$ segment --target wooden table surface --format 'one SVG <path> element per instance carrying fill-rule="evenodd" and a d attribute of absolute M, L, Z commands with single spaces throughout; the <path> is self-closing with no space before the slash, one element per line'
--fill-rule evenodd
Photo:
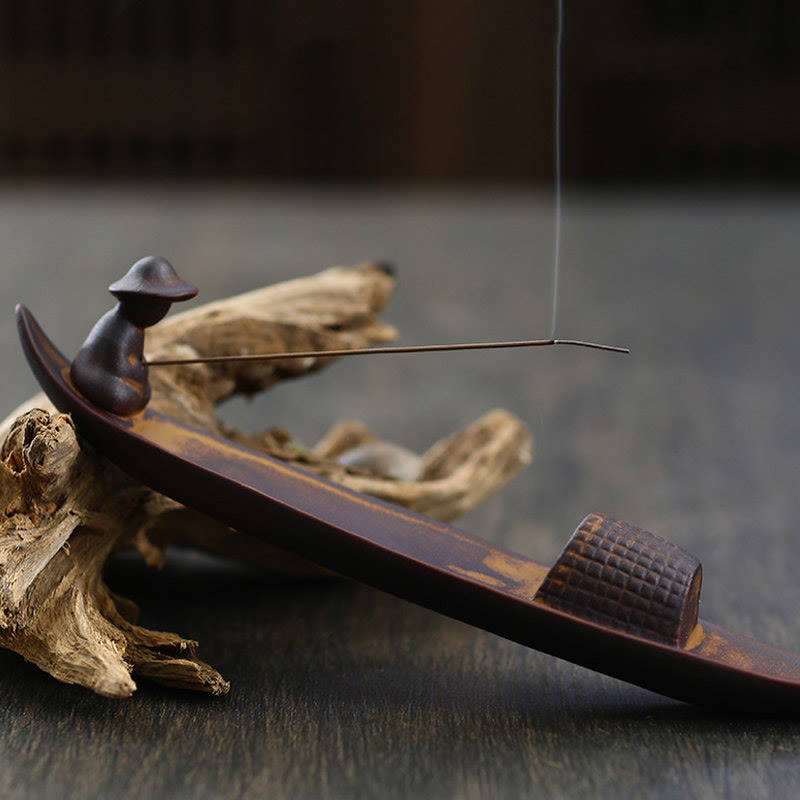
<path fill-rule="evenodd" d="M 796 797 L 800 791 L 800 722 L 711 714 L 556 660 L 372 590 L 346 583 L 275 583 L 253 569 L 175 553 L 162 573 L 150 573 L 133 558 L 110 567 L 111 587 L 141 603 L 143 624 L 199 639 L 202 655 L 233 683 L 229 696 L 214 699 L 143 684 L 128 701 L 111 701 L 56 682 L 12 653 L 0 652 L 0 795 L 4 798 L 203 798 Z M 245 427 L 288 426 L 300 440 L 313 441 L 339 416 L 359 416 L 383 434 L 419 450 L 494 406 L 506 406 L 528 422 L 537 443 L 536 461 L 511 486 L 458 524 L 550 564 L 586 512 L 600 510 L 661 534 L 697 555 L 704 564 L 703 617 L 787 649 L 800 650 L 800 544 L 795 506 L 800 446 L 797 306 L 800 197 L 752 193 L 730 195 L 572 194 L 566 198 L 559 335 L 630 345 L 631 357 L 568 349 L 350 360 L 249 403 L 235 401 L 221 413 Z M 2 416 L 37 389 L 18 349 L 12 314 L 15 301 L 28 304 L 67 353 L 76 350 L 90 326 L 111 304 L 104 287 L 144 254 L 164 254 L 209 300 L 341 263 L 380 257 L 396 261 L 400 284 L 385 316 L 401 328 L 403 343 L 548 336 L 550 324 L 551 213 L 549 197 L 488 191 L 453 194 L 149 187 L 6 187 L 0 190 Z"/>

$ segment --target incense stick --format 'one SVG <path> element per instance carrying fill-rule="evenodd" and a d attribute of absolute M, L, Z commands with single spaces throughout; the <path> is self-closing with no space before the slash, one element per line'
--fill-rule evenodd
<path fill-rule="evenodd" d="M 228 356 L 216 356 L 181 359 L 166 359 L 148 360 L 147 364 L 152 367 L 190 364 L 253 361 L 264 361 L 290 359 L 340 357 L 363 355 L 395 354 L 450 351 L 552 346 L 559 345 L 582 347 L 626 354 L 630 352 L 629 348 L 578 340 L 552 339 L 535 340 L 468 343 L 380 347 L 354 349 L 322 350 L 260 354 L 248 354 Z"/>

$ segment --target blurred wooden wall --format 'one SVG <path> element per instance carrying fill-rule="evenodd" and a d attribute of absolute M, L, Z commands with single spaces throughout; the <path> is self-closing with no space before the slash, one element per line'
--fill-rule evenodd
<path fill-rule="evenodd" d="M 105 0 L 38 1 L 2 0 L 0 7 L 0 108 L 0 171 L 10 174 L 211 174 L 287 178 L 442 178 L 543 179 L 549 175 L 551 10 L 523 0 L 502 3 L 502 11 L 478 0 L 415 1 L 399 3 L 250 0 L 137 0 L 116 3 Z"/>
<path fill-rule="evenodd" d="M 800 8 L 790 0 L 648 0 L 584 0 L 572 4 L 574 21 L 565 53 L 566 87 L 565 163 L 567 175 L 586 181 L 749 181 L 796 182 L 800 179 Z"/>
<path fill-rule="evenodd" d="M 548 182 L 552 175 L 552 77 L 554 2 L 547 0 L 407 0 L 403 2 L 251 0 L 0 0 L 0 175 L 87 176 L 213 176 L 275 179 Z M 796 8 L 786 0 L 710 0 L 700 6 L 688 0 L 585 0 L 568 4 L 565 47 L 564 166 L 566 176 L 579 180 L 716 179 L 727 176 L 794 179 L 800 177 L 797 87 L 800 76 Z"/>

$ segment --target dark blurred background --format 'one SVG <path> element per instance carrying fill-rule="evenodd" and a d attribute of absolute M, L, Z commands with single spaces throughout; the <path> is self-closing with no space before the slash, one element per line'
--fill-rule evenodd
<path fill-rule="evenodd" d="M 1 0 L 0 5 L 0 174 L 5 176 L 82 177 L 136 176 L 231 177 L 262 179 L 435 182 L 468 180 L 536 184 L 552 179 L 552 71 L 555 10 L 552 0 L 405 0 L 398 2 L 307 0 L 119 0 Z M 567 2 L 564 59 L 564 172 L 566 179 L 591 183 L 644 182 L 796 181 L 800 176 L 798 5 L 788 0 L 584 0 Z"/>

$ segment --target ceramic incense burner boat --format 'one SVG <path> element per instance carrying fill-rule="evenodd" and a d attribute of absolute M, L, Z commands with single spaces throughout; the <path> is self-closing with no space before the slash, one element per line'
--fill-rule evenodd
<path fill-rule="evenodd" d="M 18 326 L 24 352 L 40 384 L 57 408 L 71 415 L 80 433 L 108 458 L 142 483 L 237 529 L 346 576 L 512 640 L 674 698 L 727 709 L 780 713 L 800 712 L 800 658 L 697 618 L 702 572 L 698 559 L 656 535 L 598 513 L 587 515 L 551 569 L 444 523 L 350 490 L 298 468 L 214 436 L 147 408 L 146 363 L 143 358 L 144 328 L 161 318 L 171 298 L 139 287 L 136 313 L 124 318 L 135 330 L 129 337 L 115 338 L 107 333 L 115 326 L 98 324 L 74 365 L 63 356 L 24 306 L 17 307 Z M 139 380 L 135 403 L 118 404 L 113 386 L 121 377 L 107 367 L 116 363 L 135 367 Z M 176 277 L 174 299 L 185 299 L 193 289 Z M 107 385 L 96 379 L 98 362 L 103 363 Z"/>

